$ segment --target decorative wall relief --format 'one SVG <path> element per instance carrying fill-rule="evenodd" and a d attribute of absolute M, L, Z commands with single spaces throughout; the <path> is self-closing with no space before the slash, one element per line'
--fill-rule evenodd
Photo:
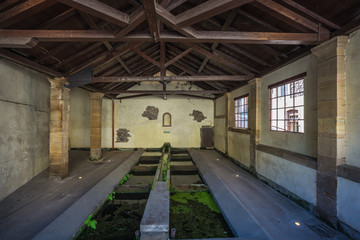
<path fill-rule="evenodd" d="M 150 120 L 157 120 L 158 115 L 159 111 L 159 109 L 157 107 L 153 106 L 147 106 L 145 111 L 142 114 L 143 117 L 147 117 Z"/>
<path fill-rule="evenodd" d="M 129 135 L 129 130 L 125 129 L 121 129 L 121 128 L 117 130 L 117 137 L 116 142 L 127 142 L 129 141 L 129 137 L 131 137 L 130 133 Z"/>
<path fill-rule="evenodd" d="M 194 118 L 193 120 L 198 122 L 202 122 L 203 120 L 207 118 L 208 117 L 205 117 L 203 113 L 201 111 L 193 110 L 192 114 L 189 114 L 189 116 L 193 116 Z"/>

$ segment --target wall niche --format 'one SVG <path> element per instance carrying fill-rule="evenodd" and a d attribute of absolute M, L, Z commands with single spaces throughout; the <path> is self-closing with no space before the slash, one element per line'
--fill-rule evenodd
<path fill-rule="evenodd" d="M 161 125 L 164 127 L 171 127 L 172 125 L 172 118 L 170 113 L 167 112 L 163 114 L 162 121 L 163 124 Z"/>

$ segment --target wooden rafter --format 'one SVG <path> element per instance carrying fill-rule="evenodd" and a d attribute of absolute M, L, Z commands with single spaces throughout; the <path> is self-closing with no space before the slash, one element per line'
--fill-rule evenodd
<path fill-rule="evenodd" d="M 115 38 L 121 38 L 133 30 L 139 25 L 146 20 L 146 15 L 144 10 L 143 7 L 138 7 L 130 16 L 129 24 L 125 27 L 119 31 L 115 34 Z"/>
<path fill-rule="evenodd" d="M 58 15 L 43 23 L 38 26 L 37 29 L 47 29 L 55 25 L 60 23 L 70 17 L 74 15 L 76 12 L 74 8 L 71 8 Z"/>
<path fill-rule="evenodd" d="M 102 91 L 103 93 L 108 94 L 115 94 L 128 93 L 143 94 L 147 93 L 148 94 L 189 94 L 221 94 L 225 93 L 225 91 L 217 90 L 201 90 L 185 91 L 181 90 L 177 91 L 167 91 L 157 90 L 159 91 L 151 90 L 118 90 L 114 91 Z"/>
<path fill-rule="evenodd" d="M 246 4 L 254 0 L 209 0 L 201 4 L 188 10 L 176 16 L 176 22 L 178 26 L 182 27 L 191 25 L 214 16 L 232 9 Z"/>
<path fill-rule="evenodd" d="M 156 66 L 160 68 L 160 63 L 147 55 L 141 51 L 133 47 L 130 47 L 131 50 L 136 53 L 142 57 Z"/>
<path fill-rule="evenodd" d="M 177 57 L 172 58 L 172 59 L 165 63 L 165 67 L 167 67 L 171 65 L 180 59 L 188 54 L 193 50 L 191 46 L 190 48 L 189 48 L 176 56 Z"/>
<path fill-rule="evenodd" d="M 126 14 L 101 2 L 96 0 L 57 0 L 57 1 L 89 14 L 123 27 L 124 27 L 128 25 L 130 21 L 130 17 Z"/>
<path fill-rule="evenodd" d="M 31 1 L 26 1 L 0 14 L 0 28 L 5 28 L 18 22 L 30 16 L 32 13 L 41 11 L 42 10 L 55 4 L 55 2 L 54 1 L 42 0 L 35 0 Z"/>
<path fill-rule="evenodd" d="M 160 31 L 159 22 L 157 18 L 156 9 L 155 4 L 156 4 L 155 0 L 145 0 L 147 1 L 143 1 L 145 12 L 147 17 L 148 27 L 149 25 L 149 30 L 155 42 L 158 42 L 160 35 Z"/>

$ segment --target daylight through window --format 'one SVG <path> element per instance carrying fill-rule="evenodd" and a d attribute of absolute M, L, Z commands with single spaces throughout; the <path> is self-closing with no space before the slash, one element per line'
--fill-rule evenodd
<path fill-rule="evenodd" d="M 306 74 L 305 73 L 281 82 L 274 85 L 269 86 L 270 92 L 270 129 L 274 131 L 295 132 L 304 133 L 304 78 Z"/>
<path fill-rule="evenodd" d="M 235 127 L 240 128 L 248 128 L 248 95 L 233 99 L 235 100 Z"/>

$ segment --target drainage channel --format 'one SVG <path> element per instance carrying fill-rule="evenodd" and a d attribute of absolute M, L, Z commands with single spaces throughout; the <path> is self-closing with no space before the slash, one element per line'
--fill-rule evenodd
<path fill-rule="evenodd" d="M 209 193 L 208 188 L 200 176 L 197 167 L 186 149 L 172 148 L 170 143 L 165 143 L 163 147 L 147 149 L 141 156 L 139 161 L 119 183 L 101 207 L 88 217 L 84 225 L 74 239 L 78 240 L 117 239 L 129 240 L 138 239 L 144 240 L 151 239 L 161 240 L 178 239 L 233 238 L 233 235 L 211 194 Z"/>

